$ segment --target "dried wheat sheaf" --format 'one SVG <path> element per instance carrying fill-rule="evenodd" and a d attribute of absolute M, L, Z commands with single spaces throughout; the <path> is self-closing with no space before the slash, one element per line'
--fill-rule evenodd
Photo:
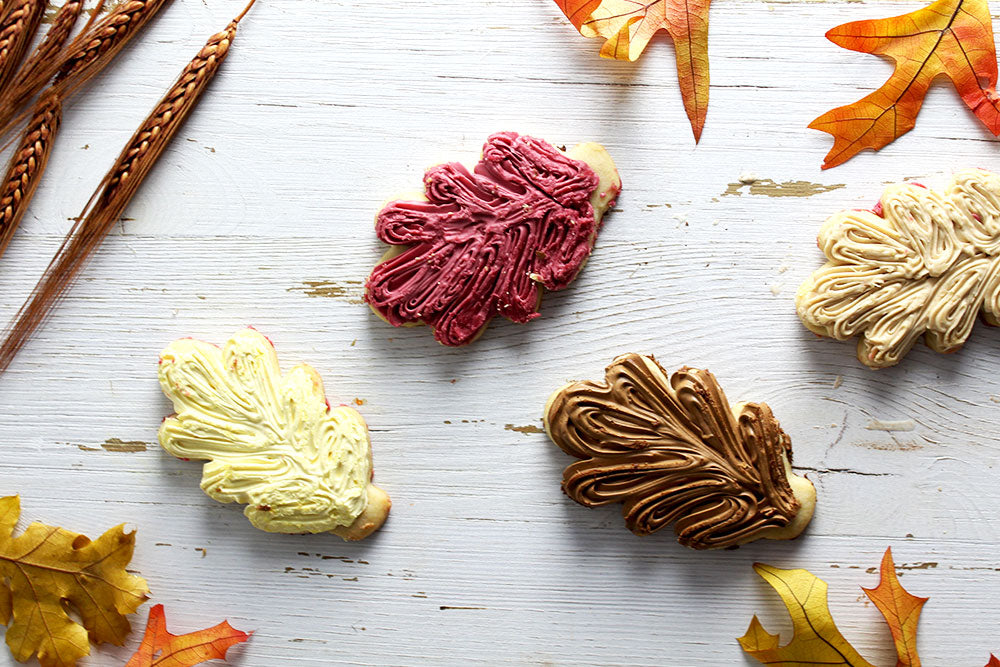
<path fill-rule="evenodd" d="M 245 9 L 223 31 L 212 36 L 198 54 L 185 68 L 179 78 L 135 133 L 99 186 L 28 299 L 15 317 L 0 348 L 0 372 L 6 370 L 13 358 L 42 322 L 113 226 L 186 117 L 194 107 L 228 53 L 239 22 L 256 1 L 251 0 Z M 58 84 L 52 88 L 58 92 Z"/>
<path fill-rule="evenodd" d="M 26 81 L 36 78 L 41 70 L 57 59 L 70 37 L 74 27 L 84 7 L 84 0 L 67 0 L 57 12 L 43 40 L 19 68 L 9 84 L 11 90 L 15 90 L 22 86 Z M 91 16 L 95 16 L 103 4 L 101 0 Z"/>
<path fill-rule="evenodd" d="M 21 111 L 44 87 L 55 76 L 54 84 L 61 99 L 65 101 L 81 86 L 102 70 L 124 47 L 170 0 L 126 0 L 93 25 L 74 38 L 66 48 L 50 57 L 39 61 L 26 76 L 21 77 L 7 89 L 0 90 L 0 136 L 4 135 L 23 118 Z"/>

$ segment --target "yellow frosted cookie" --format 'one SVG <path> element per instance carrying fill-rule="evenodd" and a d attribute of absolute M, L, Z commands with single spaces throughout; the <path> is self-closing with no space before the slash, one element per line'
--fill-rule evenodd
<path fill-rule="evenodd" d="M 290 533 L 332 532 L 348 540 L 362 539 L 382 526 L 392 503 L 385 492 L 371 484 L 372 468 L 370 440 L 366 423 L 356 410 L 343 406 L 333 408 L 327 403 L 321 379 L 313 368 L 301 363 L 282 377 L 273 344 L 252 327 L 236 333 L 222 348 L 190 338 L 176 340 L 161 353 L 158 374 L 161 387 L 177 412 L 163 421 L 158 433 L 161 446 L 172 455 L 186 459 L 205 460 L 201 488 L 207 495 L 223 503 L 235 502 L 247 505 L 243 512 L 254 526 L 267 532 Z"/>

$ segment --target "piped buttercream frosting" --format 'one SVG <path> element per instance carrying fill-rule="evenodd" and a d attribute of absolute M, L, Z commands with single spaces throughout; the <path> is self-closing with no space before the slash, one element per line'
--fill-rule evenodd
<path fill-rule="evenodd" d="M 430 168 L 425 175 L 423 197 L 390 201 L 376 217 L 377 238 L 393 246 L 367 279 L 365 299 L 374 311 L 393 326 L 429 323 L 438 342 L 452 347 L 469 343 L 479 336 L 493 317 L 500 316 L 521 324 L 539 316 L 538 310 L 542 289 L 559 290 L 569 285 L 590 255 L 605 211 L 613 204 L 622 186 L 613 162 L 601 145 L 584 143 L 566 153 L 540 140 L 510 132 L 493 134 L 485 144 L 481 160 L 471 171 L 456 162 Z"/>
<path fill-rule="evenodd" d="M 980 311 L 991 325 L 1000 323 L 1000 176 L 981 169 L 966 169 L 955 174 L 946 188 L 938 191 L 913 184 L 894 184 L 886 188 L 877 207 L 873 211 L 849 210 L 832 215 L 819 230 L 818 243 L 828 261 L 802 284 L 796 296 L 797 313 L 807 328 L 818 334 L 843 340 L 859 336 L 857 355 L 861 362 L 876 369 L 897 364 L 921 337 L 937 352 L 952 352 L 964 344 Z"/>
<path fill-rule="evenodd" d="M 244 513 L 254 526 L 268 532 L 295 533 L 335 532 L 349 538 L 363 537 L 352 530 L 363 515 L 368 523 L 380 524 L 388 510 L 388 496 L 370 484 L 372 473 L 371 452 L 367 424 L 356 410 L 345 406 L 329 407 L 320 377 L 313 368 L 302 363 L 282 376 L 274 347 L 265 336 L 249 328 L 235 334 L 223 347 L 190 338 L 176 340 L 161 353 L 158 374 L 161 387 L 177 412 L 164 420 L 159 430 L 159 442 L 166 451 L 178 458 L 205 460 L 201 487 L 208 496 L 225 503 L 234 502 L 246 505 Z M 372 521 L 368 503 L 385 506 Z"/>
<path fill-rule="evenodd" d="M 728 548 L 761 538 L 790 539 L 801 533 L 812 517 L 816 492 L 809 480 L 791 473 L 791 442 L 766 404 L 744 403 L 731 407 L 714 376 L 706 370 L 683 368 L 669 377 L 653 358 L 632 353 L 620 356 L 606 369 L 604 382 L 576 381 L 556 391 L 550 398 L 543 418 L 548 435 L 563 451 L 579 459 L 564 470 L 562 488 L 570 498 L 588 507 L 620 503 L 627 528 L 638 535 L 647 535 L 672 524 L 679 543 L 697 549 Z"/>

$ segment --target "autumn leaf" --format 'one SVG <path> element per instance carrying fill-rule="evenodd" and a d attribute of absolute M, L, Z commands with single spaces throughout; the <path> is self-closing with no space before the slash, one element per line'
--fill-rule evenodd
<path fill-rule="evenodd" d="M 996 658 L 995 656 L 991 654 L 990 660 L 985 667 L 1000 667 L 1000 659 Z"/>
<path fill-rule="evenodd" d="M 632 61 L 639 57 L 655 33 L 663 29 L 669 34 L 674 43 L 678 78 L 684 104 L 696 141 L 700 139 L 706 116 L 709 98 L 708 21 L 710 0 L 554 0 L 584 37 L 602 37 L 606 40 L 600 51 L 601 57 Z"/>
<path fill-rule="evenodd" d="M 806 664 L 841 665 L 852 667 L 873 667 L 850 645 L 837 628 L 827 606 L 827 584 L 804 569 L 785 570 L 757 563 L 753 567 L 780 595 L 792 618 L 793 638 L 786 646 L 780 646 L 779 636 L 767 633 L 755 615 L 746 634 L 738 640 L 745 651 L 762 663 L 778 667 L 796 667 Z M 916 632 L 921 608 L 928 599 L 910 595 L 899 583 L 892 558 L 891 549 L 887 549 L 882 559 L 880 584 L 874 589 L 862 589 L 875 604 L 886 620 L 894 640 L 898 658 L 897 667 L 921 667 L 916 648 Z"/>
<path fill-rule="evenodd" d="M 879 585 L 873 589 L 862 589 L 883 615 L 891 631 L 898 657 L 897 667 L 920 667 L 920 661 L 916 649 L 917 626 L 922 608 L 928 599 L 911 595 L 900 585 L 895 569 L 890 547 L 883 556 L 881 567 L 881 577 Z"/>
<path fill-rule="evenodd" d="M 124 667 L 190 667 L 212 659 L 225 659 L 228 649 L 234 645 L 247 641 L 252 634 L 236 630 L 226 621 L 207 629 L 181 635 L 175 635 L 167 632 L 163 604 L 158 604 L 151 608 L 144 636 L 138 650 Z"/>
<path fill-rule="evenodd" d="M 88 637 L 96 643 L 107 642 L 120 646 L 131 629 L 125 614 L 133 613 L 148 597 L 148 588 L 142 578 L 128 574 L 125 569 L 132 557 L 134 546 L 134 532 L 126 533 L 121 525 L 107 531 L 95 541 L 62 528 L 33 523 L 18 538 L 12 535 L 20 514 L 19 497 L 0 497 L 0 622 L 7 626 L 6 641 L 17 661 L 26 661 L 36 654 L 42 667 L 68 667 L 90 652 Z M 72 610 L 79 623 L 68 614 Z"/>
<path fill-rule="evenodd" d="M 846 49 L 883 56 L 895 62 L 894 72 L 882 87 L 857 102 L 831 110 L 814 120 L 808 127 L 830 133 L 835 141 L 823 164 L 824 169 L 838 166 L 866 148 L 879 150 L 913 128 L 924 98 L 932 80 L 941 74 L 949 77 L 964 102 L 994 135 L 1000 135 L 1000 98 L 996 91 L 998 72 L 991 18 L 986 0 L 939 0 L 929 6 L 905 15 L 885 19 L 865 20 L 844 24 L 828 31 L 827 38 Z"/>
<path fill-rule="evenodd" d="M 779 636 L 767 634 L 755 616 L 746 634 L 738 640 L 745 651 L 764 664 L 790 667 L 803 663 L 857 667 L 875 667 L 857 653 L 838 630 L 829 611 L 827 600 L 827 584 L 804 569 L 785 570 L 756 562 L 754 570 L 776 590 L 790 613 L 793 625 L 793 638 L 786 646 L 779 646 Z"/>

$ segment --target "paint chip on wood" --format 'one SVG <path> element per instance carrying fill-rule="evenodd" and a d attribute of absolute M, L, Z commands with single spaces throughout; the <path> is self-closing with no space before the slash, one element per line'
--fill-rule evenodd
<path fill-rule="evenodd" d="M 108 438 L 105 442 L 101 444 L 101 448 L 106 451 L 113 452 L 135 453 L 147 451 L 148 443 L 141 441 L 125 441 L 119 438 Z"/>
<path fill-rule="evenodd" d="M 543 428 L 536 425 L 531 424 L 519 426 L 515 426 L 514 424 L 509 423 L 504 426 L 504 430 L 527 434 L 539 434 L 545 432 Z"/>
<path fill-rule="evenodd" d="M 915 422 L 912 420 L 884 421 L 876 419 L 872 419 L 865 428 L 869 430 L 892 432 L 906 432 L 915 430 Z"/>
<path fill-rule="evenodd" d="M 730 183 L 722 196 L 741 196 L 745 190 L 751 195 L 773 197 L 809 197 L 846 187 L 846 184 L 835 184 L 827 185 L 800 180 L 792 180 L 779 183 L 771 179 L 760 179 L 755 177 L 741 176 L 737 182 Z"/>
<path fill-rule="evenodd" d="M 330 298 L 343 300 L 352 304 L 360 304 L 364 303 L 363 295 L 364 285 L 362 281 L 352 280 L 343 281 L 321 280 L 308 280 L 303 282 L 301 286 L 292 287 L 287 289 L 288 292 L 300 292 L 309 297 Z"/>

